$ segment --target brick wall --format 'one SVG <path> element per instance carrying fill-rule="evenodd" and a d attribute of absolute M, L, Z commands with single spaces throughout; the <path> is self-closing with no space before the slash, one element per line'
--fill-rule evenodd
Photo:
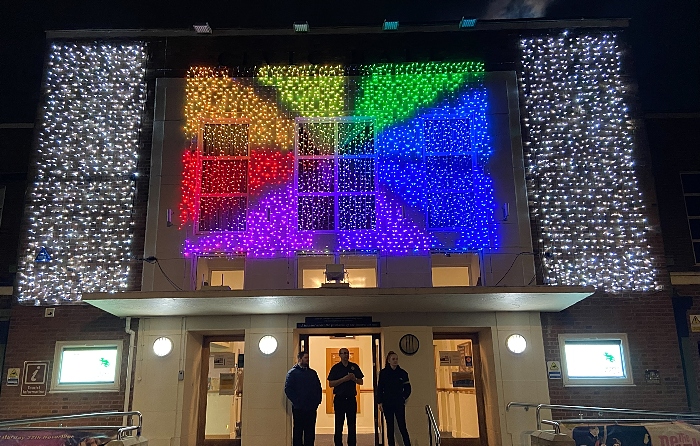
<path fill-rule="evenodd" d="M 119 411 L 123 410 L 129 336 L 125 331 L 125 321 L 86 304 L 56 307 L 54 318 L 44 318 L 45 307 L 39 307 L 15 305 L 12 310 L 5 363 L 0 386 L 0 419 L 11 419 L 91 412 L 96 411 Z M 76 341 L 79 340 L 123 340 L 121 375 L 121 388 L 119 392 L 73 393 L 48 394 L 43 397 L 21 397 L 19 386 L 8 387 L 6 383 L 7 369 L 11 367 L 23 367 L 24 361 L 49 361 L 49 383 L 53 365 L 55 341 Z M 138 320 L 132 320 L 132 330 L 138 331 Z M 121 423 L 121 419 L 112 419 L 109 421 Z M 96 422 L 90 418 L 89 423 Z"/>
<path fill-rule="evenodd" d="M 626 333 L 629 341 L 631 366 L 635 387 L 564 387 L 562 380 L 549 380 L 550 397 L 552 404 L 558 404 L 615 407 L 655 410 L 687 411 L 687 400 L 670 292 L 663 292 L 658 294 L 627 298 L 617 297 L 593 296 L 560 313 L 542 313 L 545 354 L 547 360 L 561 360 L 559 351 L 558 334 L 573 333 Z M 645 373 L 647 369 L 659 370 L 661 384 L 645 383 Z"/>

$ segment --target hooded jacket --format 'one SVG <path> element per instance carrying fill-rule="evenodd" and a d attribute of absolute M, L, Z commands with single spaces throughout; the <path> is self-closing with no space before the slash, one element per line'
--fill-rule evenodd
<path fill-rule="evenodd" d="M 411 386 L 409 380 L 408 373 L 398 366 L 394 370 L 388 365 L 380 371 L 376 392 L 376 402 L 389 406 L 395 406 L 404 405 L 411 393 Z"/>
<path fill-rule="evenodd" d="M 297 364 L 289 370 L 286 377 L 284 389 L 287 397 L 291 402 L 294 409 L 308 411 L 316 411 L 322 400 L 322 390 L 320 380 L 316 371 L 308 367 L 304 368 Z"/>

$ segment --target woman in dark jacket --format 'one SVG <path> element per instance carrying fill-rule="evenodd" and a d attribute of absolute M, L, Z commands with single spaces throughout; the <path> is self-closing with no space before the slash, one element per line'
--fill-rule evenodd
<path fill-rule="evenodd" d="M 387 434 L 388 446 L 395 446 L 394 433 L 394 416 L 395 418 L 405 446 L 411 445 L 406 425 L 405 414 L 405 403 L 411 393 L 411 386 L 409 380 L 408 373 L 398 366 L 398 355 L 393 351 L 389 351 L 386 360 L 386 366 L 380 371 L 376 393 L 376 400 L 379 406 L 379 410 L 383 412 L 387 425 Z"/>

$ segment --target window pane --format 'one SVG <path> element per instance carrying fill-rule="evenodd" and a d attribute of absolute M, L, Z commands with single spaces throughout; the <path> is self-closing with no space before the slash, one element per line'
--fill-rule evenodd
<path fill-rule="evenodd" d="M 298 129 L 298 154 L 303 156 L 308 155 L 333 155 L 335 147 L 335 123 L 300 123 Z"/>
<path fill-rule="evenodd" d="M 300 230 L 335 230 L 335 199 L 331 196 L 302 196 L 298 198 L 298 224 Z"/>
<path fill-rule="evenodd" d="M 700 216 L 700 196 L 686 196 L 685 198 L 688 216 Z"/>
<path fill-rule="evenodd" d="M 248 124 L 209 124 L 204 126 L 203 137 L 203 144 L 202 153 L 206 156 L 248 156 Z"/>
<path fill-rule="evenodd" d="M 210 286 L 229 286 L 233 290 L 240 290 L 244 289 L 244 270 L 213 270 L 211 273 L 211 277 Z"/>
<path fill-rule="evenodd" d="M 81 384 L 104 383 L 115 383 L 117 364 L 117 346 L 113 347 L 85 348 L 65 348 L 61 355 L 61 359 L 59 380 L 59 384 Z"/>
<path fill-rule="evenodd" d="M 376 221 L 376 214 L 375 199 L 374 195 L 355 195 L 351 196 L 339 196 L 339 230 L 345 230 L 375 229 Z"/>
<path fill-rule="evenodd" d="M 246 205 L 247 201 L 246 197 L 202 197 L 200 201 L 199 231 L 245 231 L 246 227 Z"/>
<path fill-rule="evenodd" d="M 341 155 L 361 155 L 374 153 L 373 127 L 373 123 L 369 122 L 342 122 L 338 124 L 339 138 L 338 144 L 339 148 L 338 153 Z"/>
<path fill-rule="evenodd" d="M 432 283 L 434 287 L 453 286 L 470 286 L 469 266 L 455 266 L 453 267 L 432 267 Z"/>
<path fill-rule="evenodd" d="M 683 190 L 685 194 L 692 193 L 700 193 L 700 173 L 682 173 L 681 176 L 683 186 Z"/>
<path fill-rule="evenodd" d="M 247 193 L 248 171 L 248 160 L 204 160 L 202 163 L 202 169 L 201 192 L 205 194 L 222 194 L 243 193 Z"/>
<path fill-rule="evenodd" d="M 370 158 L 354 158 L 344 159 L 339 159 L 338 174 L 338 190 L 341 192 L 370 192 L 375 190 L 375 166 L 374 159 Z"/>
<path fill-rule="evenodd" d="M 700 240 L 700 219 L 689 219 L 690 228 L 691 232 L 691 238 Z"/>
<path fill-rule="evenodd" d="M 298 191 L 303 193 L 310 192 L 334 192 L 334 179 L 335 175 L 334 168 L 334 160 L 330 159 L 301 159 L 298 164 Z"/>
<path fill-rule="evenodd" d="M 565 346 L 565 359 L 569 378 L 625 378 L 626 376 L 623 365 L 621 341 L 617 340 L 611 340 L 609 341 L 566 341 Z"/>

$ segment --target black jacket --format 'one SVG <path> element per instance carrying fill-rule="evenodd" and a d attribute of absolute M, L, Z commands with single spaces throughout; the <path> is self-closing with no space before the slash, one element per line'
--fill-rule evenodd
<path fill-rule="evenodd" d="M 411 393 L 411 386 L 409 380 L 408 373 L 398 366 L 394 370 L 388 365 L 380 371 L 376 393 L 376 402 L 389 406 L 395 406 L 404 405 Z"/>
<path fill-rule="evenodd" d="M 322 400 L 322 390 L 320 380 L 316 371 L 310 368 L 303 368 L 297 364 L 293 368 L 288 371 L 285 382 L 285 394 L 291 402 L 294 409 L 309 411 L 316 411 Z"/>

